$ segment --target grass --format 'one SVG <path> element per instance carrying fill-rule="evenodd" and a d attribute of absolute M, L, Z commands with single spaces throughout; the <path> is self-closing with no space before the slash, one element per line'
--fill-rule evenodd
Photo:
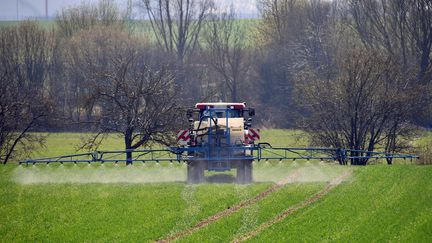
<path fill-rule="evenodd" d="M 432 166 L 411 166 L 407 165 L 391 166 L 380 165 L 355 168 L 355 179 L 348 183 L 342 185 L 337 188 L 325 198 L 310 207 L 300 211 L 261 234 L 251 241 L 260 242 L 270 239 L 278 239 L 278 241 L 306 241 L 310 242 L 323 241 L 339 241 L 348 242 L 355 241 L 364 242 L 377 241 L 430 242 L 432 238 L 432 207 L 430 203 L 432 199 Z"/>
<path fill-rule="evenodd" d="M 14 182 L 14 172 L 18 168 L 14 165 L 0 166 L 0 196 L 2 200 L 0 207 L 0 238 L 5 242 L 52 241 L 96 241 L 100 242 L 113 241 L 148 241 L 155 240 L 171 233 L 189 226 L 201 218 L 206 217 L 235 203 L 241 199 L 237 194 L 234 184 L 227 184 L 190 186 L 183 183 L 142 183 L 138 184 L 122 183 L 91 183 L 85 184 L 65 183 L 21 184 Z M 268 183 L 257 183 L 244 188 L 254 194 L 268 187 Z M 199 204 L 193 206 L 185 199 L 192 199 Z M 190 207 L 198 205 L 198 209 L 190 213 Z M 27 171 L 32 168 L 20 168 Z M 45 167 L 41 170 L 51 169 Z"/>
<path fill-rule="evenodd" d="M 0 166 L 0 242 L 56 241 L 90 241 L 95 242 L 118 241 L 131 241 L 148 242 L 163 238 L 193 226 L 198 222 L 243 200 L 253 197 L 300 167 L 301 172 L 298 182 L 287 185 L 257 203 L 242 209 L 181 239 L 185 242 L 224 242 L 231 241 L 270 220 L 286 209 L 303 201 L 323 188 L 327 181 L 344 171 L 347 167 L 313 162 L 298 161 L 294 162 L 265 162 L 255 163 L 254 177 L 256 182 L 250 185 L 214 184 L 188 185 L 184 183 L 186 168 L 183 164 L 135 165 L 131 168 L 109 165 L 48 166 L 40 165 L 23 169 L 15 164 Z M 258 242 L 313 241 L 411 241 L 430 242 L 432 238 L 432 166 L 404 165 L 373 165 L 361 167 L 348 167 L 354 169 L 353 177 L 316 202 L 296 212 L 249 240 Z M 76 144 L 82 140 L 83 134 L 73 133 L 49 134 L 46 146 L 37 152 L 37 156 L 51 156 L 74 153 Z M 307 137 L 300 131 L 272 130 L 261 132 L 263 141 L 268 141 L 276 146 L 307 146 Z M 122 140 L 111 134 L 102 145 L 101 149 L 122 149 Z"/>
<path fill-rule="evenodd" d="M 232 241 L 235 237 L 245 233 L 277 215 L 277 213 L 290 206 L 304 200 L 314 194 L 322 187 L 321 183 L 313 183 L 304 185 L 297 184 L 289 185 L 254 205 L 241 210 L 228 217 L 221 220 L 195 233 L 180 240 L 180 242 L 225 242 Z M 238 185 L 240 193 L 245 193 L 245 198 L 251 197 L 240 188 L 243 187 Z"/>
<path fill-rule="evenodd" d="M 280 147 L 284 146 L 289 147 L 305 147 L 309 145 L 309 142 L 308 135 L 304 132 L 300 130 L 292 130 L 276 129 L 272 129 L 270 130 L 262 130 L 260 133 L 261 137 L 261 141 L 270 143 L 272 146 L 276 147 Z"/>
<path fill-rule="evenodd" d="M 78 148 L 83 141 L 89 138 L 93 134 L 79 133 L 49 133 L 46 141 L 45 146 L 40 148 L 35 151 L 34 156 L 41 157 L 46 157 L 59 156 L 69 154 L 73 154 L 79 152 Z M 123 139 L 119 136 L 111 134 L 113 135 L 109 135 L 101 145 L 99 149 L 102 150 L 114 150 L 123 149 L 124 147 Z"/>
<path fill-rule="evenodd" d="M 4 202 L 0 209 L 1 219 L 0 234 L 4 242 L 55 241 L 63 241 L 67 239 L 71 241 L 109 241 L 125 239 L 134 240 L 150 240 L 158 237 L 169 230 L 174 226 L 174 222 L 181 218 L 181 214 L 184 204 L 180 196 L 182 185 L 171 184 L 169 185 L 143 185 L 139 187 L 127 185 L 50 185 L 18 187 L 15 195 L 5 195 L 2 189 L 2 198 L 10 202 Z M 159 205 L 160 200 L 165 202 Z M 8 186 L 8 190 L 14 190 Z"/>

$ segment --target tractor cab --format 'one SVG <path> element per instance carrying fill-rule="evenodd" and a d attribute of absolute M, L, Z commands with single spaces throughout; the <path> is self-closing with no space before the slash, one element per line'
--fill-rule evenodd
<path fill-rule="evenodd" d="M 254 115 L 254 110 L 251 108 L 246 108 L 246 103 L 228 103 L 219 102 L 215 103 L 200 103 L 196 104 L 194 109 L 188 110 L 188 117 L 191 125 L 189 130 L 190 138 L 188 145 L 193 146 L 200 146 L 204 145 L 217 146 L 228 146 L 243 145 L 245 141 L 245 132 L 251 125 L 252 116 Z M 244 117 L 246 116 L 250 117 L 247 119 Z"/>

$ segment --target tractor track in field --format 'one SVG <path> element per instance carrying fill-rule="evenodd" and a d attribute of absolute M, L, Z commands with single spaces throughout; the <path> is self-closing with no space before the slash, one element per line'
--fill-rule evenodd
<path fill-rule="evenodd" d="M 317 201 L 327 194 L 339 185 L 347 178 L 351 175 L 352 171 L 347 171 L 342 174 L 336 178 L 332 180 L 320 191 L 309 198 L 305 200 L 294 206 L 290 207 L 272 219 L 264 223 L 259 226 L 254 230 L 241 236 L 232 241 L 236 243 L 245 241 L 257 235 L 264 230 L 281 221 L 291 214 Z"/>
<path fill-rule="evenodd" d="M 300 169 L 298 169 L 292 173 L 282 180 L 281 180 L 271 187 L 263 192 L 260 193 L 256 196 L 250 199 L 248 199 L 237 204 L 222 211 L 218 212 L 199 222 L 192 227 L 179 232 L 173 235 L 161 240 L 157 240 L 157 242 L 171 242 L 183 237 L 189 235 L 202 228 L 203 228 L 211 223 L 228 216 L 244 208 L 256 203 L 282 187 L 287 184 L 295 181 L 300 174 Z"/>

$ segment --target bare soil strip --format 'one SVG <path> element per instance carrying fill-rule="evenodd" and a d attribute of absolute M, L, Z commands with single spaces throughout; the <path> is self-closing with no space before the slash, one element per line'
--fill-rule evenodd
<path fill-rule="evenodd" d="M 164 239 L 159 240 L 156 242 L 169 242 L 174 241 L 184 236 L 189 235 L 213 222 L 230 215 L 240 210 L 245 207 L 249 206 L 256 203 L 266 197 L 270 194 L 276 191 L 285 185 L 292 182 L 296 180 L 296 179 L 300 174 L 300 170 L 298 169 L 284 179 L 278 182 L 274 185 L 265 191 L 259 194 L 253 198 L 240 202 L 240 203 L 228 208 L 213 215 L 199 222 L 194 226 L 179 232 L 171 236 Z"/>
<path fill-rule="evenodd" d="M 256 229 L 234 240 L 233 242 L 240 242 L 245 241 L 257 235 L 264 230 L 281 221 L 294 212 L 307 206 L 319 200 L 333 189 L 343 182 L 345 179 L 351 175 L 351 171 L 347 171 L 342 174 L 328 183 L 326 187 L 316 194 L 304 201 L 298 204 L 287 209 L 283 212 L 272 219 L 262 224 Z"/>

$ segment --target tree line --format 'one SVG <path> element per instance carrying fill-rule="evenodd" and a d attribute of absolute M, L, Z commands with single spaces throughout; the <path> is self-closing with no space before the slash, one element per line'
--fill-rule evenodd
<path fill-rule="evenodd" d="M 432 3 L 427 0 L 344 0 L 325 1 L 315 0 L 261 0 L 257 2 L 262 18 L 255 20 L 237 20 L 234 8 L 220 8 L 211 0 L 144 0 L 130 1 L 128 7 L 122 10 L 111 0 L 102 0 L 96 4 L 84 4 L 59 11 L 53 28 L 45 28 L 31 21 L 0 28 L 0 159 L 5 163 L 16 155 L 24 156 L 44 140 L 44 131 L 91 131 L 94 135 L 80 145 L 82 149 L 96 148 L 108 133 L 119 133 L 124 140 L 126 149 L 134 149 L 152 142 L 172 145 L 172 132 L 185 124 L 185 109 L 200 101 L 244 101 L 258 109 L 258 122 L 262 127 L 299 128 L 309 132 L 315 145 L 347 148 L 372 151 L 378 148 L 390 153 L 403 150 L 409 146 L 406 139 L 419 127 L 431 127 L 432 39 Z M 132 14 L 141 13 L 142 20 L 134 20 Z M 366 164 L 368 160 L 355 160 L 353 164 Z"/>

